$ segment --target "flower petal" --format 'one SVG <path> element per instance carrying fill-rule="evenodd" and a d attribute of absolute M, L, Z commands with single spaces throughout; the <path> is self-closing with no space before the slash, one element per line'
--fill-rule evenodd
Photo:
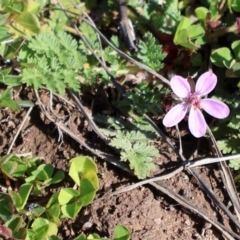
<path fill-rule="evenodd" d="M 171 87 L 173 91 L 178 97 L 183 98 L 187 98 L 189 96 L 190 90 L 191 92 L 190 86 L 187 80 L 180 76 L 176 75 L 175 76 L 171 78 L 170 83 Z"/>
<path fill-rule="evenodd" d="M 191 109 L 189 115 L 188 123 L 190 131 L 193 135 L 197 138 L 201 137 L 205 135 L 207 126 L 206 123 L 205 119 L 202 113 L 198 108 L 194 109 L 194 107 L 191 107 Z"/>
<path fill-rule="evenodd" d="M 163 120 L 163 122 L 164 126 L 169 127 L 171 127 L 177 124 L 183 119 L 187 112 L 188 106 L 188 104 L 186 103 L 180 103 L 173 107 L 166 115 Z"/>
<path fill-rule="evenodd" d="M 201 101 L 201 105 L 202 107 L 207 113 L 216 118 L 222 119 L 227 117 L 229 115 L 230 111 L 229 107 L 224 103 L 218 100 L 214 99 L 202 99 Z"/>
<path fill-rule="evenodd" d="M 197 81 L 196 86 L 196 93 L 200 95 L 200 96 L 204 96 L 211 92 L 215 87 L 217 83 L 217 78 L 215 74 L 213 72 L 209 71 L 202 74 Z"/>

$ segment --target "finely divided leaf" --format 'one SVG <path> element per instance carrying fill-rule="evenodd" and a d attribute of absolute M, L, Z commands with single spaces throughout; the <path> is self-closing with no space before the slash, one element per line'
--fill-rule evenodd
<path fill-rule="evenodd" d="M 156 71 L 160 70 L 163 66 L 163 64 L 162 62 L 166 55 L 162 52 L 162 48 L 156 40 L 151 33 L 147 32 L 144 36 L 144 41 L 140 41 L 138 46 L 140 50 L 140 51 L 137 56 L 141 61 L 149 67 Z"/>
<path fill-rule="evenodd" d="M 153 171 L 155 167 L 155 166 L 152 161 L 153 157 L 157 157 L 159 155 L 157 149 L 150 145 L 150 141 L 149 140 L 144 134 L 139 131 L 122 131 L 118 130 L 115 138 L 111 141 L 110 145 L 117 148 L 121 150 L 121 160 L 124 161 L 129 161 L 130 165 L 130 168 L 133 169 L 133 170 L 135 174 L 139 179 L 143 179 L 149 176 L 152 170 Z"/>

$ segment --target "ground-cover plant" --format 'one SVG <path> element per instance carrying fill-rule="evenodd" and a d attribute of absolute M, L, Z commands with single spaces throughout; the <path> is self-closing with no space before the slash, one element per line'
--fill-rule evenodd
<path fill-rule="evenodd" d="M 32 0 L 28 1 L 21 1 L 17 0 L 15 1 L 1 0 L 0 5 L 2 16 L 0 24 L 1 24 L 1 41 L 9 38 L 11 33 L 17 37 L 28 37 L 34 34 L 39 33 L 41 29 L 38 17 L 36 15 L 40 12 L 41 8 L 44 4 L 45 1 L 36 1 Z"/>
<path fill-rule="evenodd" d="M 4 236 L 7 240 L 8 238 L 17 239 L 62 239 L 57 237 L 58 227 L 61 223 L 61 219 L 66 218 L 75 218 L 83 206 L 86 206 L 91 203 L 99 187 L 97 173 L 97 168 L 95 164 L 90 158 L 83 156 L 76 157 L 70 160 L 69 175 L 77 187 L 60 188 L 61 190 L 54 193 L 49 199 L 42 196 L 42 190 L 49 186 L 60 182 L 64 179 L 64 175 L 63 171 L 54 169 L 52 165 L 43 163 L 37 158 L 20 158 L 13 154 L 4 156 L 0 160 L 0 168 L 3 175 L 13 181 L 13 184 L 18 181 L 18 187 L 14 191 L 12 185 L 6 186 L 6 192 L 0 192 L 1 205 L 5 207 L 0 208 L 0 216 L 3 222 L 0 235 Z M 33 200 L 32 196 L 39 196 L 39 201 Z M 121 234 L 122 229 L 116 231 Z M 46 198 L 43 202 L 42 198 Z"/>
<path fill-rule="evenodd" d="M 212 1 L 202 0 L 189 6 L 189 1 L 170 0 L 166 1 L 146 1 L 128 0 L 129 16 L 136 26 L 138 39 L 138 52 L 132 53 L 124 47 L 123 40 L 117 36 L 117 0 L 103 0 L 100 7 L 98 1 L 68 0 L 56 1 L 39 0 L 13 1 L 1 0 L 0 5 L 2 16 L 0 21 L 1 43 L 0 50 L 3 60 L 0 82 L 11 88 L 23 84 L 36 90 L 46 87 L 51 92 L 63 95 L 68 91 L 90 95 L 92 103 L 100 85 L 112 89 L 112 78 L 120 84 L 123 93 L 111 102 L 114 109 L 114 116 L 103 116 L 97 119 L 105 128 L 101 130 L 108 138 L 106 142 L 120 155 L 120 160 L 127 162 L 130 168 L 137 177 L 142 179 L 150 176 L 154 169 L 153 159 L 159 156 L 159 151 L 154 145 L 156 135 L 153 129 L 145 119 L 145 114 L 150 115 L 160 126 L 173 127 L 186 117 L 186 113 L 190 111 L 188 120 L 190 132 L 196 137 L 205 137 L 207 126 L 213 119 L 207 115 L 203 115 L 202 109 L 214 117 L 225 120 L 216 121 L 210 126 L 223 153 L 240 153 L 239 142 L 239 76 L 240 42 L 239 38 L 240 20 L 240 6 L 237 0 L 222 1 L 216 0 Z M 6 226 L 1 230 L 9 236 L 17 237 L 27 235 L 29 240 L 37 237 L 54 239 L 61 217 L 75 218 L 81 209 L 92 201 L 98 188 L 97 171 L 96 166 L 85 157 L 71 160 L 69 175 L 76 184 L 75 188 L 62 188 L 60 192 L 53 194 L 45 206 L 35 205 L 25 209 L 31 194 L 40 194 L 43 189 L 63 179 L 62 171 L 55 172 L 51 165 L 39 163 L 31 160 L 20 160 L 14 156 L 5 156 L 1 161 L 1 170 L 4 175 L 14 181 L 23 175 L 27 176 L 17 192 L 10 190 L 8 194 L 2 194 L 3 201 L 8 202 L 8 212 L 15 216 L 9 219 L 8 215 L 4 215 Z M 12 100 L 11 89 L 1 92 L 0 105 L 17 110 L 20 104 Z M 159 74 L 171 79 L 170 86 L 181 103 L 170 110 L 172 103 L 177 97 L 169 98 L 168 81 L 161 83 Z M 199 79 L 194 90 L 193 83 L 189 84 L 186 79 L 197 72 Z M 101 41 L 96 29 L 106 32 L 107 40 Z M 17 58 L 17 66 L 7 66 L 8 59 Z M 235 160 L 229 165 L 239 171 L 240 164 Z M 207 77 L 198 73 L 205 72 L 212 68 Z M 211 97 L 202 98 L 211 92 L 216 85 Z M 144 70 L 143 65 L 150 68 L 149 74 Z M 230 114 L 227 106 L 220 102 L 226 102 L 230 109 Z M 99 236 L 93 235 L 88 237 L 93 239 Z M 87 239 L 84 235 L 78 239 Z M 116 51 L 114 47 L 125 52 Z M 93 19 L 89 19 L 88 12 Z M 217 100 L 210 100 L 212 96 Z M 163 127 L 163 131 L 168 131 Z"/>
<path fill-rule="evenodd" d="M 155 166 L 153 163 L 152 159 L 160 154 L 157 149 L 153 144 L 153 141 L 157 138 L 153 128 L 143 119 L 136 116 L 134 119 L 134 114 L 132 114 L 133 121 L 131 122 L 126 121 L 100 115 L 95 116 L 96 121 L 108 127 L 101 130 L 107 135 L 111 137 L 110 145 L 120 150 L 121 158 L 122 161 L 127 162 L 128 160 L 130 167 L 134 173 L 139 179 L 143 179 L 150 176 L 151 172 L 155 170 Z"/>
<path fill-rule="evenodd" d="M 86 238 L 83 234 L 74 239 L 75 240 L 129 240 L 130 238 L 130 233 L 128 229 L 123 226 L 119 225 L 117 225 L 114 229 L 113 237 L 111 239 L 109 238 L 102 238 L 97 234 L 91 234 L 87 237 Z"/>

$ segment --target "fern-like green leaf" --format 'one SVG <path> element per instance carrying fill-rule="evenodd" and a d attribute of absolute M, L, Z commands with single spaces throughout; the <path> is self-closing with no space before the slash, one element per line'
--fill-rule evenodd
<path fill-rule="evenodd" d="M 99 44 L 98 40 L 97 35 L 93 28 L 91 28 L 88 24 L 84 23 L 82 23 L 80 27 L 80 29 L 82 33 L 89 43 L 93 49 L 99 49 Z M 86 53 L 91 54 L 91 53 L 88 49 L 83 43 L 81 46 L 81 49 L 85 50 Z M 97 55 L 97 52 L 96 53 Z"/>
<path fill-rule="evenodd" d="M 143 179 L 149 176 L 151 172 L 155 169 L 155 165 L 152 161 L 153 157 L 154 157 L 158 156 L 158 152 L 153 146 L 147 145 L 148 144 L 143 142 L 140 142 L 133 144 L 131 149 L 127 149 L 122 151 L 121 154 L 121 160 L 124 161 L 129 161 L 130 165 L 130 167 L 134 172 L 134 173 L 139 179 Z"/>
<path fill-rule="evenodd" d="M 144 41 L 140 41 L 138 46 L 140 50 L 137 56 L 141 61 L 149 67 L 156 71 L 160 70 L 163 66 L 163 64 L 162 62 L 166 55 L 162 52 L 162 48 L 150 32 L 149 34 L 149 32 L 144 35 Z"/>
<path fill-rule="evenodd" d="M 158 156 L 158 152 L 154 147 L 150 145 L 150 141 L 146 137 L 144 134 L 139 131 L 122 131 L 118 130 L 116 134 L 116 137 L 112 139 L 110 145 L 116 148 L 121 150 L 121 160 L 124 161 L 128 161 L 130 165 L 130 167 L 134 172 L 136 176 L 140 179 L 143 179 L 150 175 L 151 171 L 153 171 L 155 167 L 155 166 L 152 161 L 154 157 Z"/>
<path fill-rule="evenodd" d="M 20 54 L 23 68 L 22 73 L 22 82 L 37 89 L 45 86 L 53 91 L 62 94 L 64 94 L 67 88 L 71 89 L 74 91 L 79 91 L 80 85 L 79 76 L 84 76 L 84 64 L 87 59 L 85 53 L 79 51 L 77 41 L 68 34 L 64 32 L 60 32 L 56 35 L 50 32 L 44 32 L 30 39 L 27 45 Z"/>
<path fill-rule="evenodd" d="M 61 47 L 63 51 L 64 50 L 68 50 L 67 51 L 72 53 L 73 51 L 73 53 L 77 50 L 78 46 L 77 41 L 70 36 L 70 35 L 65 32 L 58 32 L 57 36 Z"/>

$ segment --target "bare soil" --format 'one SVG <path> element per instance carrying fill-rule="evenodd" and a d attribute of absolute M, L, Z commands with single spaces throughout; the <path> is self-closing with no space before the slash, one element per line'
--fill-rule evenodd
<path fill-rule="evenodd" d="M 86 234 L 95 232 L 100 234 L 101 237 L 111 237 L 115 225 L 120 224 L 126 226 L 131 232 L 131 240 L 167 240 L 180 239 L 184 240 L 193 239 L 224 239 L 218 231 L 203 219 L 189 211 L 164 194 L 149 185 L 145 185 L 131 191 L 107 198 L 103 201 L 99 202 L 94 202 L 89 206 L 83 209 L 78 217 L 73 220 L 63 221 L 59 234 L 65 239 L 72 239 L 82 232 Z M 69 165 L 68 164 L 69 159 L 78 155 L 92 155 L 83 148 L 66 134 L 63 134 L 63 138 L 59 141 L 59 132 L 56 126 L 47 120 L 36 105 L 31 113 L 20 133 L 14 146 L 12 152 L 16 154 L 21 154 L 30 153 L 34 156 L 38 156 L 42 158 L 44 162 L 52 164 L 57 168 L 61 169 L 67 173 Z M 226 227 L 230 224 L 228 218 L 215 207 L 199 187 L 192 177 L 187 172 L 183 171 L 172 178 L 168 180 L 164 181 L 172 190 L 189 200 L 214 219 L 219 219 Z M 134 183 L 138 180 L 119 169 L 92 156 L 98 167 L 99 171 L 100 188 L 96 198 L 120 188 Z M 1 147 L 2 155 L 6 153 L 26 112 L 26 109 L 16 113 L 1 108 L 0 113 L 0 127 L 3 140 Z M 105 146 L 89 127 L 85 119 L 79 111 L 68 109 L 71 113 L 68 125 L 76 134 L 80 135 L 93 146 Z M 211 166 L 198 168 L 197 171 L 224 203 L 229 200 L 224 198 L 225 194 L 216 164 Z M 177 161 L 175 154 L 170 149 L 170 148 L 159 139 L 158 146 L 161 157 L 155 160 L 159 167 L 159 171 L 164 171 L 169 164 Z M 184 152 L 190 155 L 192 151 L 196 146 L 197 140 L 186 135 L 183 140 L 184 144 Z M 200 155 L 206 155 L 210 154 L 207 141 L 200 143 Z M 46 191 L 53 192 L 61 187 L 70 185 L 67 178 L 66 181 L 56 186 L 52 186 Z M 66 114 L 66 109 L 62 106 L 55 104 L 55 108 L 58 113 Z M 48 101 L 49 97 L 47 92 L 42 91 L 40 95 L 43 102 Z M 31 93 L 23 89 L 22 93 L 33 99 Z M 177 138 L 174 138 L 174 131 L 170 135 L 177 145 Z"/>

